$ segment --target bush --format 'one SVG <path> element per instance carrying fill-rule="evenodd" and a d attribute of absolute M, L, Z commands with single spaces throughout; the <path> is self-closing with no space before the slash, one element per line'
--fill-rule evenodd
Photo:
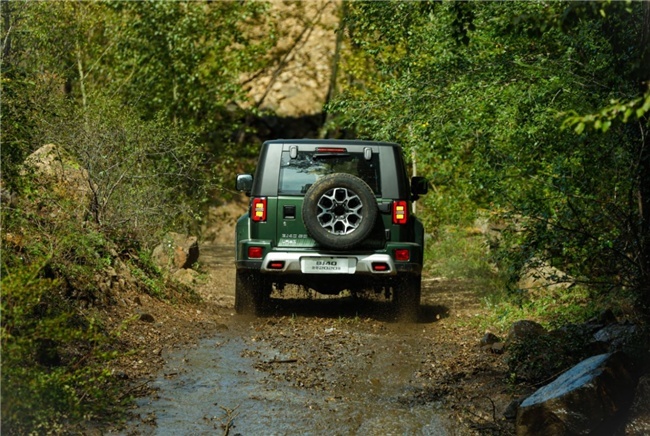
<path fill-rule="evenodd" d="M 513 380 L 526 382 L 533 385 L 539 385 L 549 382 L 563 372 L 593 354 L 593 350 L 590 345 L 591 337 L 583 326 L 570 324 L 555 332 L 537 335 L 530 335 L 523 340 L 509 344 L 507 361 Z"/>
<path fill-rule="evenodd" d="M 60 103 L 58 112 L 53 117 L 46 117 L 40 125 L 39 140 L 43 143 L 53 143 L 72 154 L 81 168 L 85 170 L 86 184 L 90 189 L 90 209 L 87 214 L 102 232 L 122 241 L 135 240 L 147 246 L 157 242 L 159 236 L 170 228 L 190 228 L 199 218 L 202 203 L 206 203 L 209 174 L 201 170 L 203 155 L 191 136 L 180 132 L 162 118 L 146 121 L 141 120 L 133 110 L 100 95 L 94 95 L 86 107 L 79 108 L 65 101 Z"/>
<path fill-rule="evenodd" d="M 429 274 L 444 277 L 450 279 L 465 279 L 472 283 L 474 288 L 480 289 L 483 294 L 493 292 L 503 287 L 502 277 L 490 261 L 489 250 L 485 237 L 474 229 L 454 226 L 446 226 L 438 230 L 437 234 L 426 242 L 426 267 Z"/>
<path fill-rule="evenodd" d="M 61 278 L 46 278 L 46 258 L 41 263 L 12 268 L 10 273 L 2 273 L 2 326 L 1 331 L 2 353 L 2 416 L 3 432 L 10 434 L 24 434 L 34 432 L 59 432 L 64 425 L 103 416 L 120 405 L 119 385 L 106 368 L 105 363 L 116 355 L 106 347 L 112 340 L 92 316 L 85 315 L 75 306 L 75 302 L 61 297 Z"/>
<path fill-rule="evenodd" d="M 68 430 L 83 421 L 106 417 L 120 410 L 123 400 L 120 394 L 121 382 L 107 370 L 107 364 L 117 356 L 114 347 L 116 335 L 104 327 L 97 309 L 111 303 L 111 296 L 102 290 L 100 282 L 115 261 L 116 247 L 92 224 L 71 219 L 67 211 L 76 206 L 57 199 L 56 205 L 50 193 L 45 190 L 34 190 L 25 182 L 27 189 L 2 208 L 2 256 L 0 292 L 2 363 L 2 430 L 8 434 L 59 433 Z"/>

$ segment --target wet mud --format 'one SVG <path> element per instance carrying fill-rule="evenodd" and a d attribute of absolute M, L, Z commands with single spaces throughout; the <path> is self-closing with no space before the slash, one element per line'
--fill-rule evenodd
<path fill-rule="evenodd" d="M 431 376 L 436 370 L 436 347 L 449 354 L 449 342 L 438 344 L 438 339 L 444 332 L 444 320 L 457 309 L 470 309 L 461 292 L 456 292 L 441 304 L 435 280 L 425 280 L 420 318 L 417 324 L 400 324 L 392 320 L 389 303 L 381 298 L 321 297 L 298 290 L 274 294 L 272 309 L 268 315 L 256 318 L 234 315 L 234 267 L 231 247 L 203 247 L 201 261 L 219 281 L 208 281 L 207 300 L 221 304 L 228 313 L 225 323 L 215 324 L 214 334 L 191 347 L 164 352 L 165 366 L 150 385 L 153 393 L 137 400 L 132 419 L 120 434 L 165 435 L 169 434 L 314 435 L 435 435 L 459 434 L 442 398 L 431 387 Z"/>

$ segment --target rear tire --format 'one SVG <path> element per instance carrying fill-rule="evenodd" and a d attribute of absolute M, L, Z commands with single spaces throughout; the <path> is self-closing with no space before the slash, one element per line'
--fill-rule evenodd
<path fill-rule="evenodd" d="M 400 279 L 397 286 L 393 287 L 393 302 L 396 315 L 396 319 L 400 322 L 410 323 L 414 323 L 418 321 L 421 295 L 421 275 L 409 275 Z"/>
<path fill-rule="evenodd" d="M 260 272 L 242 271 L 238 270 L 236 274 L 235 295 L 235 309 L 236 313 L 244 315 L 250 315 L 257 316 L 262 314 L 268 305 L 271 289 L 270 283 L 261 276 Z"/>

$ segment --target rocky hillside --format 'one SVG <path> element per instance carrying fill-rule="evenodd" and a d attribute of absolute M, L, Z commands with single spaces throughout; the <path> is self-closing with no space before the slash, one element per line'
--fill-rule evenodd
<path fill-rule="evenodd" d="M 272 0 L 271 14 L 281 23 L 278 43 L 275 50 L 268 55 L 273 60 L 267 68 L 253 77 L 244 77 L 243 80 L 252 104 L 263 110 L 267 110 L 281 117 L 303 117 L 320 113 L 327 96 L 330 81 L 336 42 L 336 31 L 338 24 L 338 11 L 340 0 L 317 0 L 306 2 L 288 2 L 280 0 Z"/>

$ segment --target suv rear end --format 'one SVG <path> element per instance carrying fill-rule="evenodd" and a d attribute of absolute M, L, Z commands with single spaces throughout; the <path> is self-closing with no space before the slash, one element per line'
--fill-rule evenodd
<path fill-rule="evenodd" d="M 419 303 L 424 235 L 422 224 L 411 212 L 411 202 L 426 191 L 426 180 L 416 177 L 409 181 L 400 148 L 397 144 L 366 141 L 322 140 L 276 140 L 264 142 L 255 175 L 238 175 L 237 188 L 251 196 L 249 212 L 238 220 L 236 232 L 236 264 L 237 268 L 236 309 L 238 313 L 258 313 L 268 301 L 273 285 L 280 290 L 287 284 L 298 284 L 325 294 L 335 294 L 345 290 L 355 293 L 371 289 L 392 296 L 398 317 L 405 320 L 416 320 Z"/>

